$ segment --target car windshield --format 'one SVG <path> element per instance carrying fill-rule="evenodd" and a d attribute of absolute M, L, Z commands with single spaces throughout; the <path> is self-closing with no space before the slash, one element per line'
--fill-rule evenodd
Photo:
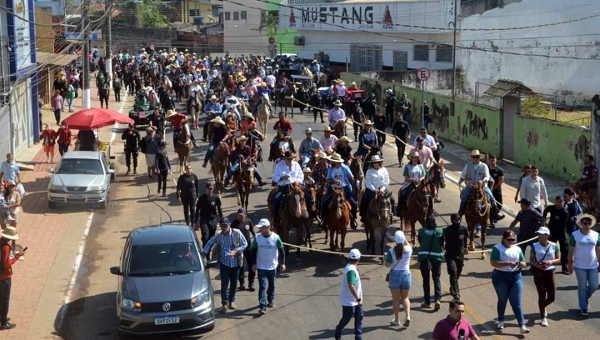
<path fill-rule="evenodd" d="M 70 174 L 93 175 L 103 175 L 103 170 L 102 165 L 99 159 L 63 159 L 60 164 L 58 169 L 56 170 L 56 174 Z"/>
<path fill-rule="evenodd" d="M 183 243 L 173 243 L 153 245 L 140 245 L 132 247 L 130 260 L 129 271 L 129 276 L 154 276 L 181 275 L 196 272 L 201 270 L 201 266 L 197 248 L 193 242 L 185 242 Z"/>

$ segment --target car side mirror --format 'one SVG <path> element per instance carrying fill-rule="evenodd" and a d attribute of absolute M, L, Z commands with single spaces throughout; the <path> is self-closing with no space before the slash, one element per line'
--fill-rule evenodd
<path fill-rule="evenodd" d="M 122 276 L 124 274 L 120 271 L 120 267 L 116 266 L 114 267 L 110 267 L 110 273 L 114 275 Z"/>
<path fill-rule="evenodd" d="M 54 169 L 52 168 L 47 168 L 46 172 L 47 171 L 49 173 L 54 173 Z"/>
<path fill-rule="evenodd" d="M 113 169 L 108 169 L 107 174 L 110 174 L 111 175 L 115 173 L 115 170 Z"/>
<path fill-rule="evenodd" d="M 210 268 L 215 268 L 219 265 L 219 261 L 213 260 L 211 260 L 207 262 L 207 266 L 205 267 Z"/>

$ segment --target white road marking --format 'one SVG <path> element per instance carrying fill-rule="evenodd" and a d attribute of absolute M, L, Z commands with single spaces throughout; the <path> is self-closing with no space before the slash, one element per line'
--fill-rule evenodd
<path fill-rule="evenodd" d="M 83 257 L 83 252 L 84 252 L 87 240 L 92 223 L 94 214 L 93 209 L 88 217 L 85 229 L 79 244 L 79 248 L 76 256 L 72 271 L 71 277 L 69 283 L 69 287 L 65 296 L 65 305 L 71 302 L 73 290 L 75 286 Z"/>

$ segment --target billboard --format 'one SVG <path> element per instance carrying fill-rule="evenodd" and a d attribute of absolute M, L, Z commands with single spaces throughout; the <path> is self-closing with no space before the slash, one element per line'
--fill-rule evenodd
<path fill-rule="evenodd" d="M 16 64 L 11 63 L 11 73 L 18 71 L 33 65 L 32 60 L 32 40 L 31 31 L 32 25 L 30 22 L 35 17 L 34 14 L 35 9 L 28 0 L 8 0 L 12 2 L 14 16 L 10 16 L 13 22 L 12 27 L 12 34 L 13 38 L 11 42 L 14 49 L 13 51 Z M 9 22 L 9 31 L 11 27 Z"/>

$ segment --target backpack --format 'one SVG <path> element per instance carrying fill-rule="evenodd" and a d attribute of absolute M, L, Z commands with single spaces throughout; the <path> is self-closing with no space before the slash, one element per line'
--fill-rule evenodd
<path fill-rule="evenodd" d="M 211 259 L 215 260 L 216 259 L 220 260 L 221 252 L 220 246 L 220 242 L 221 232 L 217 232 L 215 243 L 211 251 Z M 240 238 L 243 236 L 239 230 L 230 227 L 230 232 L 232 232 L 234 246 L 239 247 L 241 244 Z M 240 267 L 243 267 L 244 260 L 243 251 L 237 255 L 238 259 L 238 263 Z"/>

